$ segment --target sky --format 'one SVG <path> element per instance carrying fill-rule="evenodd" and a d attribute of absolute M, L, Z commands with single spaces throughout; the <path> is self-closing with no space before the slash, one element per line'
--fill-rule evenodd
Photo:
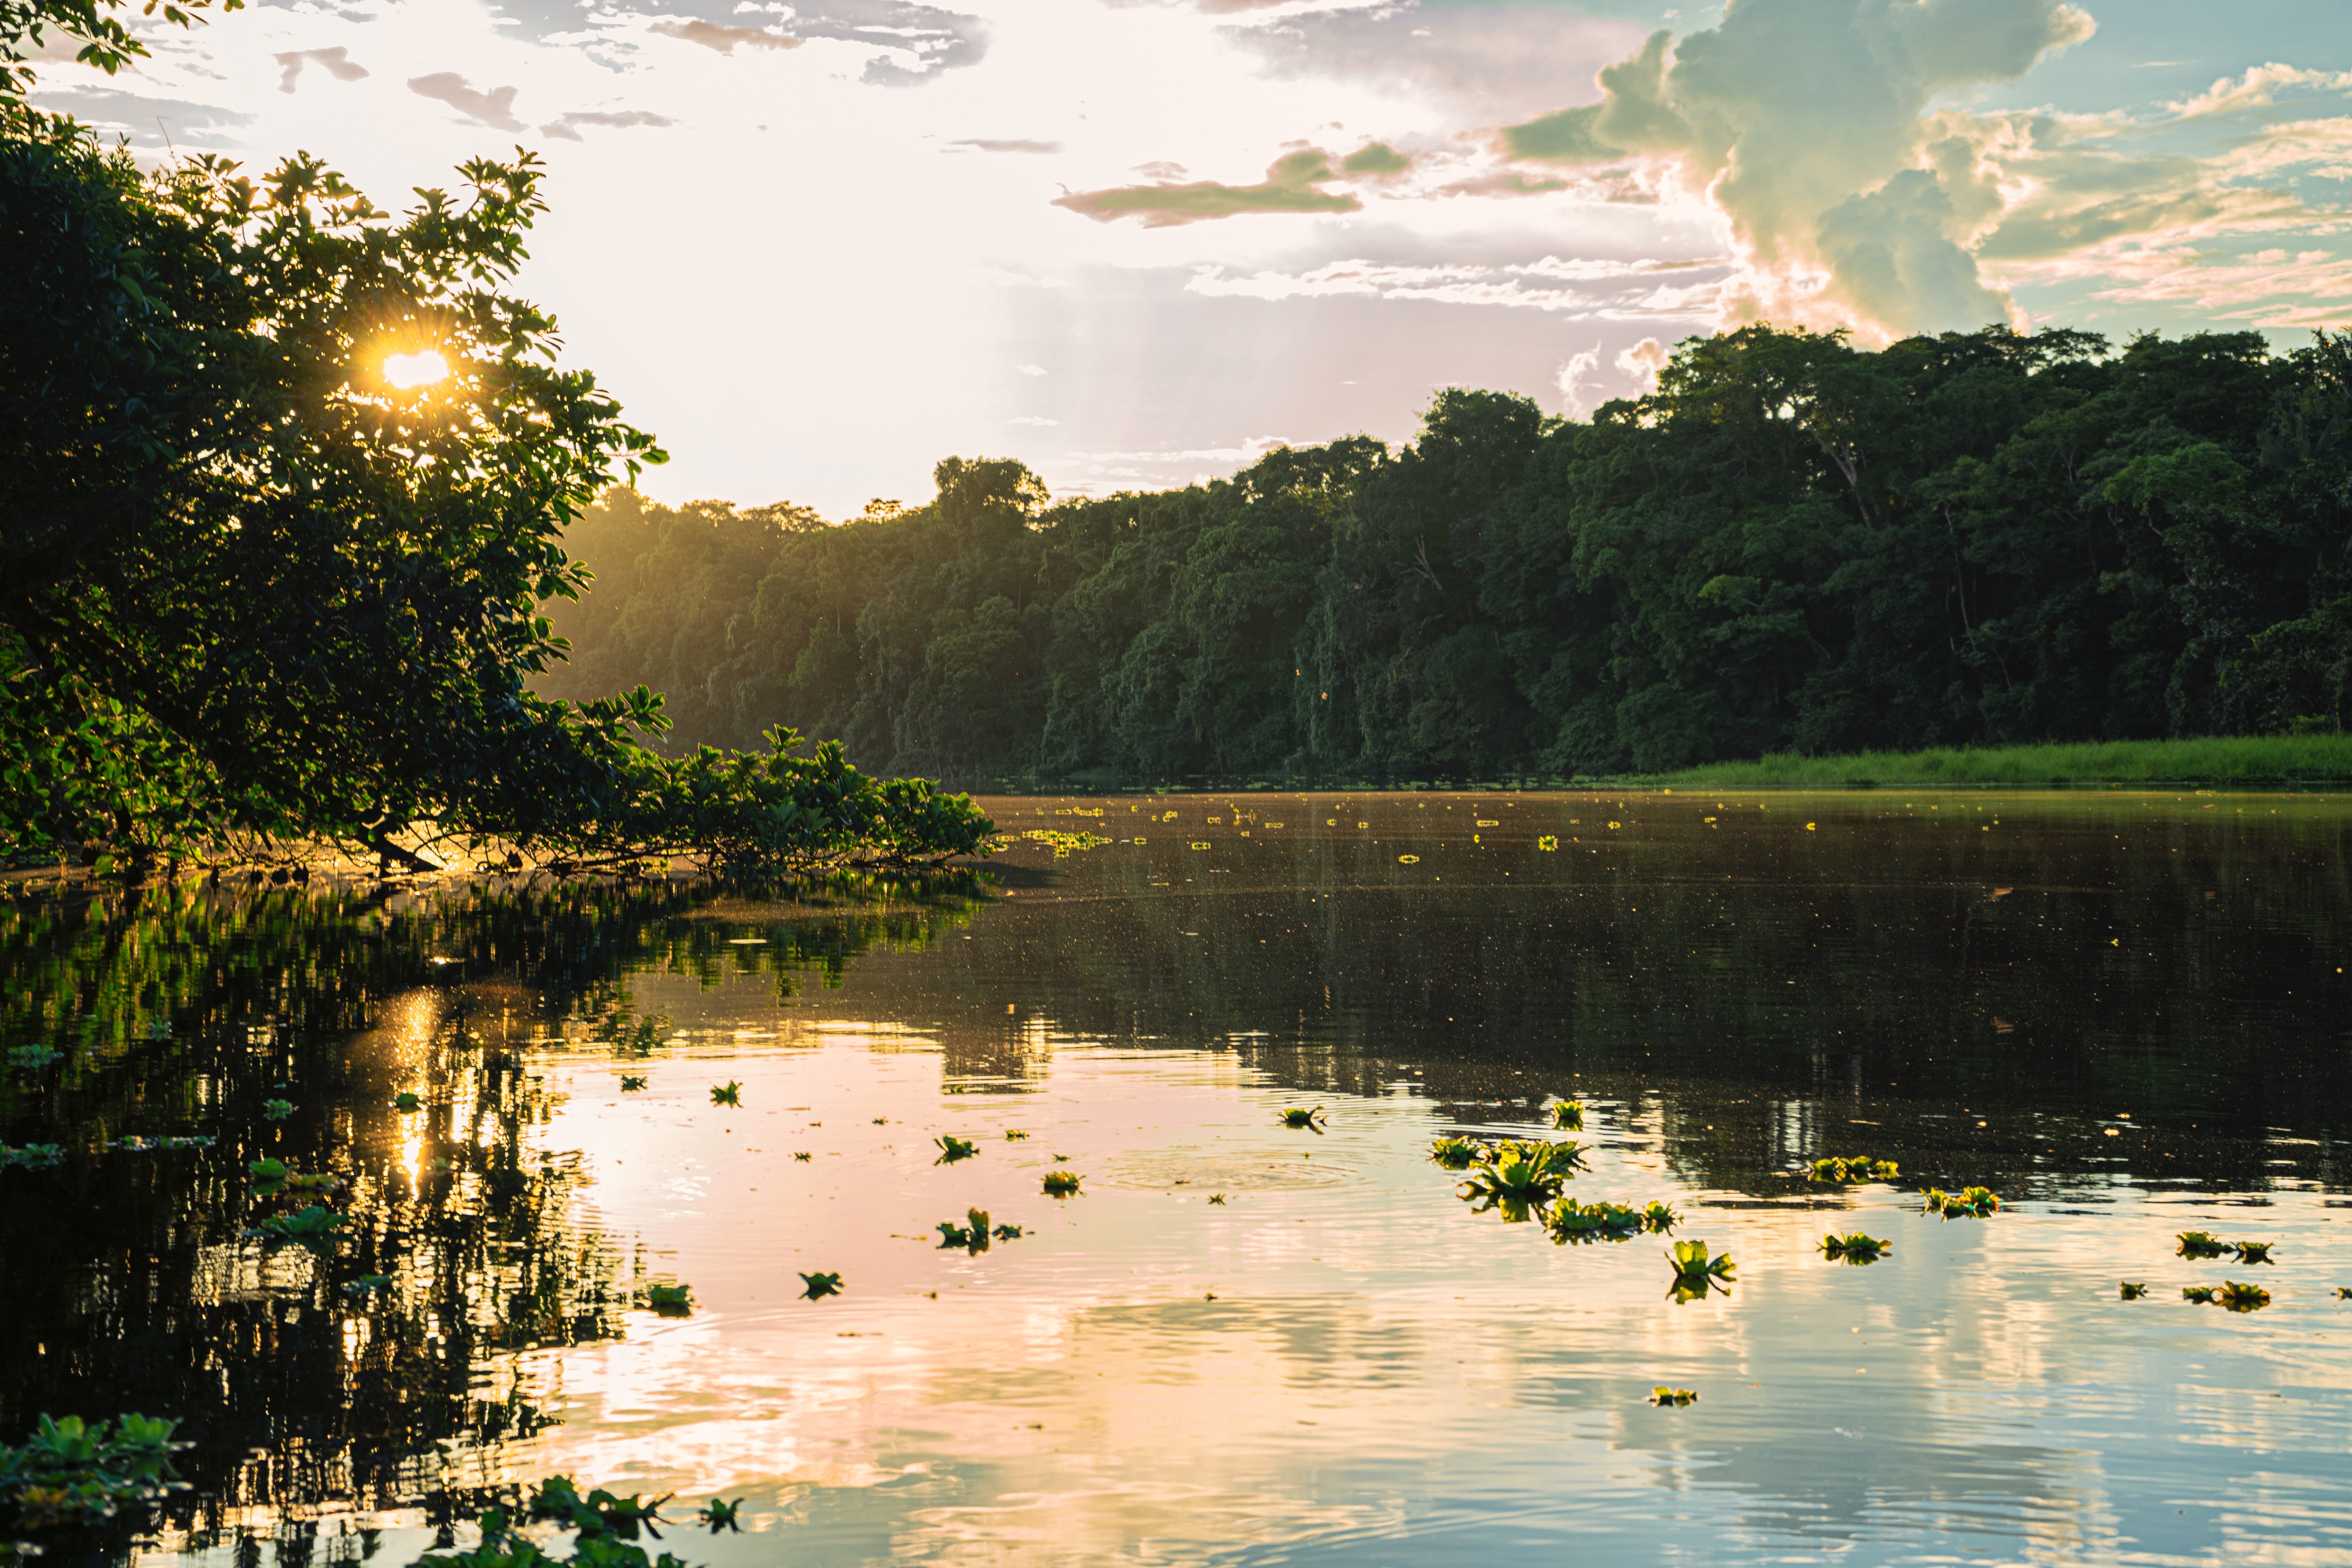
<path fill-rule="evenodd" d="M 2006 321 L 2107 332 L 2263 330 L 2281 349 L 2352 320 L 2352 18 L 2343 0 L 1737 0 L 1717 6 L 1374 0 L 262 0 L 188 31 L 148 29 L 153 57 L 110 80 L 63 59 L 43 63 L 40 100 L 128 138 L 143 157 L 219 152 L 259 171 L 298 149 L 319 153 L 388 208 L 477 155 L 541 154 L 549 198 L 519 290 L 558 314 L 570 364 L 587 367 L 672 454 L 640 487 L 663 500 L 794 501 L 840 518 L 879 498 L 923 502 L 940 457 L 1020 458 L 1062 498 L 1229 475 L 1267 449 L 1364 433 L 1402 443 L 1443 386 L 1514 390 L 1568 417 L 1647 389 L 1674 343 L 1752 321 L 1852 330 L 1861 342 Z"/>

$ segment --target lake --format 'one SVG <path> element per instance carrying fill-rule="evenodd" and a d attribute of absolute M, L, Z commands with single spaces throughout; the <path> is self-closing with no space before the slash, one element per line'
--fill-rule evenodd
<path fill-rule="evenodd" d="M 1 1140 L 26 1153 L 0 1173 L 0 1438 L 15 1441 L 42 1411 L 178 1416 L 191 1483 L 141 1534 L 62 1544 L 44 1563 L 406 1563 L 511 1486 L 560 1471 L 622 1491 L 676 1492 L 666 1545 L 701 1563 L 1449 1563 L 1516 1552 L 1591 1563 L 2352 1563 L 2352 1258 L 2347 1248 L 2352 799 L 2106 790 L 2034 795 L 1878 791 L 1828 795 L 1520 794 L 1066 797 L 986 802 L 1013 846 L 977 875 L 780 889 L 181 889 L 84 900 L 29 884 L 0 907 Z M 1538 1212 L 1465 1202 L 1433 1140 L 1573 1139 L 1586 1147 L 1565 1199 L 1675 1210 L 1672 1233 L 1559 1241 Z M 1675 1300 L 1669 1247 L 1691 1239 L 1735 1260 L 1729 1281 Z M 1893 1179 L 1808 1180 L 1806 1164 L 1833 1155 L 1895 1163 Z M 257 1189 L 250 1162 L 337 1179 L 319 1194 Z M 706 1535 L 689 1516 L 709 1498 L 743 1499 L 740 1533 Z M 1922 1194 L 1978 1184 L 1998 1212 L 1939 1217 Z M 1824 1236 L 1861 1232 L 1890 1245 L 1866 1266 L 1824 1257 Z M 313 1204 L 342 1218 L 308 1244 L 268 1232 Z M 2233 1281 L 2268 1293 L 2250 1310 L 2184 1299 Z M 2258 1250 L 2183 1258 L 2180 1233 Z"/>

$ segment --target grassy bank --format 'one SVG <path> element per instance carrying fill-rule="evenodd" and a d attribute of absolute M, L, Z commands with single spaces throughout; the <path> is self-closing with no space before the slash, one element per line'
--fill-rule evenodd
<path fill-rule="evenodd" d="M 2096 784 L 2233 785 L 2352 785 L 2352 733 L 2294 736 L 2226 737 L 2168 741 L 2095 742 L 1993 748 L 1947 748 L 1899 753 L 1880 752 L 1819 757 L 1783 753 L 1748 762 L 1728 762 L 1616 782 L 1648 786 L 1836 789 L 1888 785 L 2059 785 Z"/>

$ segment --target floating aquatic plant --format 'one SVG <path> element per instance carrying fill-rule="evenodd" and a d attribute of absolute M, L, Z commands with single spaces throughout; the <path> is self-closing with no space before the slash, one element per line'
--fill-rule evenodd
<path fill-rule="evenodd" d="M 184 1487 L 172 1468 L 173 1454 L 190 1446 L 172 1439 L 174 1422 L 133 1414 L 92 1425 L 75 1415 L 55 1418 L 44 1413 L 31 1436 L 19 1447 L 0 1447 L 0 1511 L 11 1516 L 11 1522 L 33 1529 L 96 1524 L 111 1517 L 124 1506 L 150 1501 Z"/>
<path fill-rule="evenodd" d="M 1584 1125 L 1585 1107 L 1582 1101 L 1576 1100 L 1559 1100 L 1551 1105 L 1552 1126 L 1555 1130 L 1569 1131 L 1582 1131 Z"/>
<path fill-rule="evenodd" d="M 1022 1226 L 1007 1223 L 1000 1223 L 994 1226 L 991 1234 L 996 1240 L 1006 1241 L 1021 1238 L 1024 1233 Z"/>
<path fill-rule="evenodd" d="M 979 1151 L 976 1142 L 966 1141 L 951 1135 L 942 1135 L 933 1141 L 943 1151 L 935 1163 L 953 1163 L 975 1155 Z"/>
<path fill-rule="evenodd" d="M 1005 1141 L 1024 1141 L 1030 1136 L 1026 1131 L 1019 1130 L 1007 1130 L 1004 1133 Z"/>
<path fill-rule="evenodd" d="M 1507 1141 L 1495 1145 L 1483 1163 L 1457 1188 L 1457 1194 L 1481 1210 L 1501 1205 L 1509 1220 L 1524 1220 L 1526 1206 L 1548 1204 L 1557 1196 L 1582 1163 L 1582 1147 L 1572 1142 L 1555 1143 L 1524 1141 Z"/>
<path fill-rule="evenodd" d="M 1653 1201 L 1643 1209 L 1643 1218 L 1647 1228 L 1654 1233 L 1670 1233 L 1675 1225 L 1680 1223 L 1682 1216 L 1663 1201 Z"/>
<path fill-rule="evenodd" d="M 2119 1281 L 2120 1299 L 2127 1300 L 2143 1299 L 2146 1295 L 2147 1287 L 2146 1282 Z"/>
<path fill-rule="evenodd" d="M 55 1165 L 63 1161 L 63 1146 L 53 1142 L 10 1147 L 0 1144 L 0 1170 L 14 1167 L 38 1168 Z"/>
<path fill-rule="evenodd" d="M 346 1223 L 346 1216 L 321 1205 L 312 1205 L 291 1215 L 274 1215 L 262 1221 L 256 1232 L 273 1240 L 311 1243 L 324 1239 Z"/>
<path fill-rule="evenodd" d="M 837 1272 L 800 1273 L 804 1284 L 803 1299 L 815 1300 L 841 1293 L 843 1289 L 842 1276 Z"/>
<path fill-rule="evenodd" d="M 2235 1245 L 2238 1262 L 2244 1264 L 2272 1264 L 2273 1260 L 2269 1255 L 2272 1247 L 2276 1244 L 2269 1242 L 2238 1241 Z"/>
<path fill-rule="evenodd" d="M 1685 1406 L 1696 1401 L 1698 1396 L 1696 1391 L 1682 1388 L 1661 1385 L 1654 1388 L 1648 1402 L 1654 1405 L 1677 1407 Z"/>
<path fill-rule="evenodd" d="M 1476 1141 L 1462 1137 L 1440 1137 L 1433 1142 L 1431 1159 L 1449 1170 L 1461 1170 L 1478 1161 L 1484 1152 L 1484 1146 Z"/>
<path fill-rule="evenodd" d="M 714 1535 L 722 1531 L 740 1532 L 739 1514 L 745 1499 L 730 1500 L 715 1498 L 697 1512 L 697 1519 Z"/>
<path fill-rule="evenodd" d="M 2214 1301 L 2216 1294 L 2215 1289 L 2210 1287 L 2188 1287 L 2183 1289 L 2182 1293 L 2184 1300 L 2195 1303 L 2209 1304 Z"/>
<path fill-rule="evenodd" d="M 1957 1194 L 1929 1187 L 1924 1194 L 1926 1212 L 1940 1214 L 1946 1218 L 1989 1216 L 2000 1208 L 2001 1200 L 1989 1189 L 1981 1186 L 1969 1186 Z"/>
<path fill-rule="evenodd" d="M 940 1249 L 962 1247 L 974 1254 L 988 1250 L 991 1239 L 990 1216 L 986 1211 L 975 1207 L 968 1210 L 966 1225 L 959 1226 L 951 1221 L 939 1223 L 935 1227 L 941 1236 Z"/>
<path fill-rule="evenodd" d="M 273 1121 L 282 1121 L 290 1116 L 294 1109 L 293 1102 L 281 1099 L 272 1099 L 265 1101 L 262 1110 L 265 1118 Z"/>
<path fill-rule="evenodd" d="M 12 1067 L 29 1070 L 42 1068 L 62 1058 L 62 1052 L 46 1044 L 34 1044 L 10 1048 L 6 1054 L 8 1062 Z"/>
<path fill-rule="evenodd" d="M 420 1096 L 412 1091 L 404 1091 L 394 1096 L 392 1104 L 399 1110 L 404 1112 L 412 1112 L 421 1109 L 422 1101 Z"/>
<path fill-rule="evenodd" d="M 2216 1296 L 2217 1302 L 2231 1311 L 2252 1311 L 2270 1304 L 2272 1299 L 2268 1290 L 2255 1284 L 2226 1281 Z"/>
<path fill-rule="evenodd" d="M 1856 1265 L 1863 1265 L 1876 1261 L 1891 1249 L 1891 1240 L 1873 1237 L 1864 1233 L 1857 1232 L 1842 1236 L 1834 1234 L 1825 1235 L 1820 1248 L 1828 1258 Z"/>
<path fill-rule="evenodd" d="M 1078 1173 L 1058 1171 L 1050 1171 L 1043 1177 L 1043 1191 L 1048 1195 L 1065 1197 L 1078 1194 L 1083 1178 Z"/>
<path fill-rule="evenodd" d="M 271 1184 L 282 1184 L 289 1173 L 289 1167 L 283 1162 L 272 1156 L 248 1163 L 248 1169 L 257 1183 Z"/>
<path fill-rule="evenodd" d="M 620 1089 L 622 1092 L 632 1092 L 646 1089 L 648 1080 L 646 1076 L 624 1074 L 620 1079 Z"/>
<path fill-rule="evenodd" d="M 2208 1232 L 2200 1230 L 2179 1234 L 2178 1239 L 2178 1252 L 2179 1256 L 2194 1259 L 2218 1258 L 2232 1250 L 2231 1247 Z"/>
<path fill-rule="evenodd" d="M 1643 1233 L 1648 1227 L 1644 1215 L 1630 1207 L 1603 1203 L 1580 1205 L 1570 1201 L 1554 1205 L 1548 1219 L 1548 1229 L 1555 1243 L 1584 1243 L 1601 1240 L 1622 1241 Z"/>
<path fill-rule="evenodd" d="M 887 1124 L 887 1119 L 884 1117 L 877 1117 L 872 1119 L 872 1124 L 879 1126 Z"/>
<path fill-rule="evenodd" d="M 1313 1129 L 1319 1130 L 1322 1124 L 1322 1108 L 1318 1106 L 1310 1109 L 1294 1108 L 1286 1109 L 1280 1113 L 1282 1121 L 1286 1127 L 1295 1129 Z"/>
<path fill-rule="evenodd" d="M 1226 1205 L 1227 1196 L 1224 1193 L 1216 1193 L 1208 1195 L 1207 1202 L 1212 1205 Z"/>
<path fill-rule="evenodd" d="M 341 1185 L 341 1178 L 331 1173 L 302 1173 L 289 1171 L 284 1180 L 284 1185 L 288 1190 L 298 1193 L 324 1193 Z"/>
<path fill-rule="evenodd" d="M 342 1289 L 347 1294 L 362 1295 L 384 1289 L 392 1283 L 392 1277 L 380 1274 L 371 1274 L 359 1277 L 342 1285 Z"/>
<path fill-rule="evenodd" d="M 567 1478 L 559 1478 L 543 1488 L 525 1515 L 526 1521 L 556 1517 L 580 1533 L 572 1558 L 556 1558 L 514 1528 L 512 1517 L 506 1509 L 494 1508 L 480 1515 L 481 1543 L 470 1550 L 421 1557 L 411 1568 L 688 1568 L 684 1562 L 667 1551 L 653 1560 L 633 1541 L 639 1522 L 655 1536 L 650 1508 L 633 1518 L 622 1510 L 637 1502 L 598 1490 L 568 1515 L 562 1510 L 560 1498 L 579 1496 Z M 558 1482 L 564 1490 L 551 1500 L 550 1489 Z"/>
<path fill-rule="evenodd" d="M 1806 1171 L 1808 1180 L 1819 1183 L 1845 1184 L 1870 1181 L 1893 1181 L 1900 1175 L 1896 1163 L 1865 1155 L 1820 1158 L 1811 1163 Z"/>
<path fill-rule="evenodd" d="M 640 1531 L 659 1540 L 660 1507 L 672 1494 L 662 1494 L 648 1501 L 637 1493 L 625 1498 L 600 1488 L 583 1497 L 570 1478 L 558 1475 L 542 1483 L 529 1503 L 529 1518 L 535 1521 L 553 1521 L 589 1539 L 599 1537 L 633 1542 Z M 602 1557 L 583 1560 L 603 1562 Z"/>
<path fill-rule="evenodd" d="M 737 1107 L 740 1105 L 740 1095 L 741 1085 L 733 1079 L 723 1085 L 712 1087 L 709 1091 L 711 1103 L 718 1106 Z"/>
<path fill-rule="evenodd" d="M 1675 1274 L 1669 1292 L 1677 1302 L 1701 1298 L 1717 1289 L 1727 1290 L 1727 1283 L 1736 1279 L 1736 1265 L 1728 1254 L 1712 1255 L 1706 1243 L 1697 1240 L 1674 1242 L 1668 1255 Z"/>
<path fill-rule="evenodd" d="M 641 1292 L 644 1305 L 660 1315 L 673 1317 L 689 1316 L 693 1310 L 693 1296 L 690 1285 L 656 1284 L 646 1285 Z"/>
<path fill-rule="evenodd" d="M 2336 1299 L 2341 1300 L 2352 1300 L 2352 1287 L 2336 1287 Z"/>

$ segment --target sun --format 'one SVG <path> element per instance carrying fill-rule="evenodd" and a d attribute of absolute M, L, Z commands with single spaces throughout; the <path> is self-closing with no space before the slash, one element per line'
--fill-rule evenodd
<path fill-rule="evenodd" d="M 430 385 L 446 379 L 451 374 L 449 365 L 439 352 L 428 349 L 411 353 L 393 354 L 385 359 L 383 369 L 384 380 L 397 390 L 412 390 Z"/>

